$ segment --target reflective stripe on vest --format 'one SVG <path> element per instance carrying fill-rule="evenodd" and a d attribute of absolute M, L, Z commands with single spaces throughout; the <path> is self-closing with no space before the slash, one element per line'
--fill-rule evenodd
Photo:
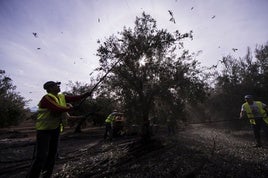
<path fill-rule="evenodd" d="M 39 105 L 37 120 L 36 125 L 36 129 L 39 130 L 50 130 L 55 129 L 60 126 L 60 125 L 62 121 L 62 113 L 54 113 L 49 110 L 45 108 L 40 108 L 40 106 Z M 67 107 L 66 106 L 65 96 L 62 94 L 58 94 L 57 97 L 50 93 L 49 93 L 45 96 L 54 98 L 52 102 L 55 102 L 61 106 Z"/>
<path fill-rule="evenodd" d="M 247 118 L 248 117 L 251 124 L 256 125 L 255 119 L 249 104 L 247 102 L 243 104 L 243 108 L 244 107 L 247 114 Z M 264 121 L 268 124 L 268 119 L 266 111 L 264 110 L 262 106 L 262 102 L 258 101 L 255 101 L 256 104 L 258 108 L 259 112 L 262 116 Z"/>

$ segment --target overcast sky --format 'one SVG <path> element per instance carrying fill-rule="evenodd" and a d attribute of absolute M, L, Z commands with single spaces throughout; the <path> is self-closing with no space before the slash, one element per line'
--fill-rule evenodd
<path fill-rule="evenodd" d="M 178 30 L 182 32 L 193 30 L 194 39 L 186 42 L 186 48 L 193 52 L 204 51 L 197 57 L 203 66 L 215 65 L 222 57 L 230 54 L 236 57 L 244 57 L 249 46 L 253 51 L 257 45 L 267 44 L 268 38 L 268 0 L 0 0 L 0 69 L 5 70 L 7 75 L 13 80 L 13 84 L 17 86 L 17 90 L 25 99 L 30 100 L 29 107 L 36 106 L 45 92 L 42 87 L 44 82 L 51 80 L 62 82 L 61 89 L 66 91 L 66 84 L 70 81 L 78 81 L 84 83 L 90 82 L 90 74 L 98 65 L 98 59 L 95 54 L 98 47 L 97 39 L 103 41 L 110 36 L 122 31 L 124 26 L 133 28 L 136 16 L 141 16 L 143 11 L 152 16 L 156 21 L 159 29 L 164 28 L 171 32 Z M 169 21 L 171 17 L 168 10 L 172 11 L 176 23 Z M 232 48 L 239 49 L 234 52 Z"/>

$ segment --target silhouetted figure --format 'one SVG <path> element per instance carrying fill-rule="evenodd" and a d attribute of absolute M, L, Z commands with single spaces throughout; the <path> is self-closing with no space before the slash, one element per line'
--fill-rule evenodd
<path fill-rule="evenodd" d="M 253 96 L 251 95 L 247 95 L 244 97 L 246 102 L 242 105 L 241 109 L 240 116 L 241 119 L 245 118 L 248 119 L 252 127 L 256 142 L 255 148 L 256 147 L 262 147 L 260 132 L 262 128 L 263 129 L 268 139 L 268 126 L 267 105 L 263 103 L 260 101 L 254 101 Z"/>
<path fill-rule="evenodd" d="M 175 131 L 177 123 L 175 117 L 170 114 L 167 118 L 166 123 L 167 121 L 168 135 L 173 135 L 177 132 Z"/>
<path fill-rule="evenodd" d="M 113 126 L 115 119 L 117 115 L 117 111 L 115 110 L 110 114 L 109 114 L 105 121 L 105 125 L 106 127 L 104 135 L 104 139 L 106 139 L 108 136 L 110 140 L 113 138 Z"/>
<path fill-rule="evenodd" d="M 59 93 L 60 91 L 60 82 L 48 81 L 42 86 L 47 92 L 47 94 L 43 96 L 41 100 L 38 105 L 39 106 L 38 113 L 36 120 L 36 146 L 34 159 L 29 173 L 26 177 L 33 178 L 38 178 L 42 173 L 42 177 L 51 177 L 53 170 L 58 149 L 59 137 L 62 124 L 63 124 L 62 119 L 65 113 L 71 111 L 75 109 L 74 107 L 69 107 L 65 104 L 68 102 L 72 102 L 80 100 L 91 95 L 91 92 L 88 92 L 83 95 L 77 96 L 70 96 Z"/>

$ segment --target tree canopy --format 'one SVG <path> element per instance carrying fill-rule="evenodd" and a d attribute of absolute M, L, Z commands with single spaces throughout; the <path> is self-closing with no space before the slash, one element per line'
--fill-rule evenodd
<path fill-rule="evenodd" d="M 229 55 L 222 58 L 221 63 L 223 66 L 222 70 L 217 73 L 215 80 L 216 84 L 215 89 L 212 93 L 211 98 L 206 102 L 210 105 L 210 109 L 213 113 L 217 112 L 217 115 L 220 115 L 225 118 L 238 118 L 241 105 L 244 101 L 243 97 L 247 94 L 250 94 L 254 96 L 255 100 L 260 100 L 266 104 L 268 101 L 268 43 L 265 45 L 261 45 L 256 48 L 253 56 L 252 51 L 248 48 L 247 54 L 242 58 L 235 58 Z"/>
<path fill-rule="evenodd" d="M 97 54 L 100 58 L 100 66 L 99 71 L 106 72 L 112 69 L 109 76 L 105 81 L 103 87 L 110 91 L 110 94 L 117 98 L 121 101 L 121 107 L 126 110 L 130 116 L 140 118 L 142 123 L 147 123 L 149 118 L 155 108 L 166 110 L 166 113 L 173 112 L 175 113 L 183 111 L 183 107 L 186 102 L 199 101 L 206 97 L 206 84 L 201 77 L 201 72 L 198 67 L 199 63 L 188 50 L 184 49 L 183 41 L 192 38 L 192 32 L 182 33 L 177 30 L 171 33 L 164 29 L 158 29 L 155 21 L 150 15 L 143 13 L 141 17 L 137 17 L 135 21 L 135 25 L 134 29 L 124 27 L 123 32 L 119 32 L 117 36 L 113 35 L 104 41 L 97 50 Z"/>
<path fill-rule="evenodd" d="M 0 121 L 0 127 L 7 127 L 11 125 L 15 125 L 25 118 L 27 111 L 25 108 L 25 106 L 27 102 L 20 94 L 15 91 L 16 87 L 16 86 L 13 85 L 12 80 L 10 77 L 6 76 L 5 72 L 4 70 L 0 70 Z"/>

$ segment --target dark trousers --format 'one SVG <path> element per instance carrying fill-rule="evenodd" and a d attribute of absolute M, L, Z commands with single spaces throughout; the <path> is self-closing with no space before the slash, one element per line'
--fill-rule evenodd
<path fill-rule="evenodd" d="M 37 131 L 36 140 L 36 150 L 34 159 L 29 173 L 27 177 L 30 178 L 39 178 L 41 171 L 42 173 L 43 178 L 48 178 L 52 175 L 55 162 L 56 154 L 57 154 L 58 144 L 60 130 L 58 127 L 57 129 L 51 130 L 39 130 Z"/>
<path fill-rule="evenodd" d="M 113 136 L 113 132 L 112 125 L 111 123 L 106 123 L 106 127 L 104 137 L 105 140 L 107 137 L 108 136 L 111 140 Z"/>
<path fill-rule="evenodd" d="M 268 126 L 262 118 L 257 118 L 259 119 L 255 119 L 256 125 L 252 125 L 252 127 L 254 134 L 257 144 L 261 144 L 261 133 L 260 135 L 261 129 L 263 129 L 265 133 L 267 138 L 268 138 Z"/>

